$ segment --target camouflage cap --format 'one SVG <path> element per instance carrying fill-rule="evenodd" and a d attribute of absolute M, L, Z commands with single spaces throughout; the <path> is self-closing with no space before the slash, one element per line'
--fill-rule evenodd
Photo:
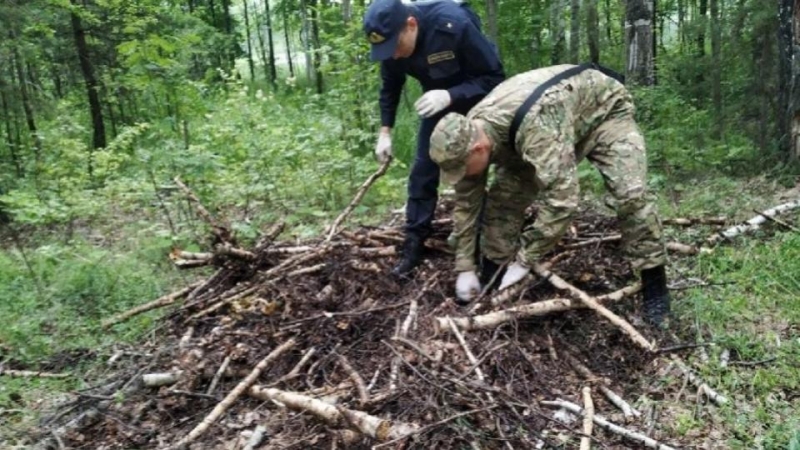
<path fill-rule="evenodd" d="M 466 170 L 466 159 L 469 153 L 469 143 L 476 128 L 471 121 L 461 114 L 451 112 L 444 116 L 436 125 L 431 135 L 429 152 L 431 159 L 439 165 L 441 172 L 441 177 L 446 183 L 453 185 L 457 183 L 464 177 Z"/>

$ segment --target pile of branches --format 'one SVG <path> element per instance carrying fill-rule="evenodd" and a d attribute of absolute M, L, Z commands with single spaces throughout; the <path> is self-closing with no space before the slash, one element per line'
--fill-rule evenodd
<path fill-rule="evenodd" d="M 424 263 L 410 281 L 388 275 L 403 237 L 400 228 L 382 227 L 343 231 L 337 229 L 380 171 L 364 184 L 353 202 L 321 238 L 289 243 L 277 240 L 284 226 L 276 223 L 252 248 L 241 248 L 225 225 L 218 223 L 195 199 L 199 213 L 210 224 L 215 241 L 209 253 L 192 253 L 175 249 L 170 256 L 179 268 L 215 267 L 212 276 L 105 321 L 109 328 L 145 311 L 172 305 L 154 339 L 132 352 L 120 352 L 108 362 L 118 368 L 102 383 L 84 391 L 43 424 L 46 431 L 36 448 L 282 449 L 291 448 L 474 448 L 562 448 L 567 441 L 609 449 L 639 447 L 663 449 L 692 447 L 677 436 L 664 435 L 651 415 L 638 409 L 644 395 L 638 381 L 655 370 L 679 372 L 711 403 L 722 404 L 728 400 L 700 379 L 666 344 L 674 344 L 677 337 L 644 327 L 637 319 L 637 279 L 621 256 L 613 219 L 585 212 L 546 261 L 533 269 L 536 276 L 512 290 L 485 292 L 467 308 L 453 302 L 452 255 L 444 240 L 453 226 L 449 219 L 437 220 Z M 679 255 L 691 255 L 706 250 L 680 243 L 668 247 Z M 673 220 L 671 224 L 724 223 L 721 218 L 703 221 Z"/>

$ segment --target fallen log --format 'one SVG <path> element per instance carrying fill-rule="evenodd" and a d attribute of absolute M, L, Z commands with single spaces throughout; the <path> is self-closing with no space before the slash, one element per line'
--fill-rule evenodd
<path fill-rule="evenodd" d="M 148 303 L 137 306 L 129 310 L 112 317 L 102 322 L 102 328 L 108 328 L 113 325 L 122 322 L 142 313 L 155 309 L 170 305 L 189 294 L 196 288 L 203 284 L 203 282 L 197 282 L 178 291 L 168 294 Z"/>
<path fill-rule="evenodd" d="M 295 345 L 295 339 L 289 339 L 271 352 L 256 365 L 248 376 L 237 385 L 195 428 L 190 431 L 188 435 L 178 441 L 172 448 L 177 449 L 183 448 L 207 431 L 210 426 L 246 391 L 254 383 L 261 373 L 269 364 Z"/>
<path fill-rule="evenodd" d="M 513 320 L 545 315 L 575 309 L 588 308 L 581 301 L 573 299 L 557 298 L 510 308 L 482 315 L 456 318 L 450 318 L 459 328 L 466 331 L 493 328 Z M 606 295 L 597 297 L 598 302 L 611 302 L 620 300 L 627 296 L 637 293 L 641 288 L 640 284 L 635 284 Z M 448 326 L 447 322 L 448 318 L 438 317 L 435 320 L 439 331 L 446 330 Z"/>
<path fill-rule="evenodd" d="M 295 411 L 306 412 L 311 414 L 333 426 L 348 425 L 365 435 L 381 441 L 400 439 L 412 434 L 418 429 L 418 425 L 382 419 L 363 412 L 340 407 L 324 401 L 298 393 L 257 386 L 252 386 L 247 393 L 254 398 L 266 401 L 276 401 Z"/>
<path fill-rule="evenodd" d="M 717 243 L 725 239 L 731 239 L 745 232 L 757 229 L 768 220 L 767 217 L 772 217 L 781 213 L 800 207 L 800 200 L 787 203 L 769 209 L 748 220 L 747 222 L 727 229 L 708 238 L 708 242 L 713 243 Z"/>

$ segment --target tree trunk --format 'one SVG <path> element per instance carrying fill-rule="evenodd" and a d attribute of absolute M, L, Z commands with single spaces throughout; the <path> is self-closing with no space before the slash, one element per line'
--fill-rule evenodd
<path fill-rule="evenodd" d="M 531 42 L 531 61 L 532 67 L 537 68 L 547 64 L 544 62 L 543 53 L 542 31 L 545 27 L 545 26 L 542 14 L 532 14 L 532 24 L 533 34 Z M 542 4 L 542 0 L 533 0 L 532 5 L 534 11 L 541 11 L 544 7 Z"/>
<path fill-rule="evenodd" d="M 682 52 L 685 46 L 685 28 L 686 6 L 686 0 L 677 0 L 677 29 L 679 41 L 679 50 Z"/>
<path fill-rule="evenodd" d="M 269 48 L 269 69 L 270 77 L 269 79 L 274 88 L 276 84 L 277 77 L 276 68 L 276 63 L 274 47 L 273 33 L 269 0 L 264 0 L 265 9 L 266 25 Z"/>
<path fill-rule="evenodd" d="M 711 85 L 712 95 L 714 126 L 712 132 L 712 136 L 716 139 L 721 139 L 723 132 L 723 120 L 721 74 L 722 69 L 721 66 L 721 30 L 719 12 L 719 0 L 710 0 L 711 40 L 712 60 L 711 65 L 712 87 Z"/>
<path fill-rule="evenodd" d="M 266 45 L 264 41 L 263 30 L 266 28 L 262 26 L 262 21 L 259 14 L 255 14 L 256 22 L 256 26 L 258 42 L 262 65 L 262 68 L 264 72 L 264 80 L 270 80 L 270 75 L 269 70 L 268 59 L 266 53 Z"/>
<path fill-rule="evenodd" d="M 283 20 L 285 40 L 285 44 L 287 55 L 287 59 L 289 67 L 290 77 L 294 78 L 295 77 L 290 43 L 290 30 L 288 22 L 288 15 L 286 9 L 287 8 L 283 8 Z"/>
<path fill-rule="evenodd" d="M 323 79 L 321 69 L 321 61 L 322 57 L 321 52 L 321 45 L 319 31 L 319 4 L 318 0 L 311 0 L 311 28 L 312 34 L 313 56 L 314 77 L 316 84 L 316 90 L 318 94 L 323 94 Z"/>
<path fill-rule="evenodd" d="M 571 0 L 571 22 L 569 46 L 570 62 L 576 64 L 580 63 L 580 57 L 579 53 L 580 43 L 580 0 Z"/>
<path fill-rule="evenodd" d="M 698 58 L 701 58 L 705 56 L 705 43 L 706 23 L 708 4 L 708 0 L 699 0 L 699 8 L 697 20 L 697 30 L 696 43 L 697 47 L 696 49 Z"/>
<path fill-rule="evenodd" d="M 42 143 L 38 133 L 33 109 L 28 91 L 27 83 L 23 71 L 23 62 L 16 44 L 13 30 L 9 30 L 9 36 L 12 43 L 12 63 L 19 85 L 19 91 L 22 103 L 28 129 L 34 143 L 35 155 L 37 166 L 40 161 L 42 150 Z"/>
<path fill-rule="evenodd" d="M 303 47 L 305 59 L 305 68 L 307 80 L 311 81 L 313 77 L 313 70 L 311 42 L 311 26 L 309 17 L 307 0 L 300 0 L 301 27 L 300 36 Z"/>
<path fill-rule="evenodd" d="M 243 2 L 245 25 L 247 48 L 247 55 L 249 70 L 251 78 L 251 83 L 255 82 L 255 73 L 253 57 L 251 32 L 248 6 L 249 0 L 244 0 Z"/>
<path fill-rule="evenodd" d="M 85 82 L 94 132 L 93 135 L 93 148 L 96 149 L 106 147 L 106 142 L 105 127 L 102 114 L 102 109 L 98 94 L 99 84 L 95 77 L 93 65 L 90 59 L 84 30 L 79 16 L 74 11 L 70 13 L 74 39 L 76 45 L 78 58 Z M 78 8 L 77 0 L 71 0 L 73 7 Z M 90 162 L 89 169 L 91 175 L 92 169 Z"/>
<path fill-rule="evenodd" d="M 597 0 L 588 0 L 587 5 L 586 23 L 587 37 L 587 41 L 590 61 L 594 63 L 600 63 L 600 57 L 599 32 L 599 27 L 598 4 Z"/>
<path fill-rule="evenodd" d="M 497 0 L 486 0 L 486 10 L 489 36 L 493 43 L 498 43 L 498 26 L 497 24 L 498 10 Z"/>
<path fill-rule="evenodd" d="M 625 32 L 626 37 L 627 63 L 626 77 L 632 84 L 645 85 L 653 85 L 654 66 L 652 55 L 652 4 L 647 0 L 628 0 L 626 7 Z"/>
<path fill-rule="evenodd" d="M 787 94 L 780 97 L 786 97 L 785 109 L 781 110 L 781 116 L 786 116 L 781 121 L 783 126 L 781 132 L 789 139 L 783 139 L 785 149 L 788 153 L 789 157 L 795 160 L 800 159 L 800 6 L 792 0 L 781 0 L 780 4 L 781 28 L 781 33 L 786 42 L 781 42 L 782 52 L 782 69 L 783 75 L 786 79 L 783 93 Z"/>
<path fill-rule="evenodd" d="M 7 94 L 8 86 L 1 73 L 0 75 L 0 107 L 2 107 L 3 121 L 6 134 L 6 143 L 13 166 L 14 166 L 17 178 L 22 178 L 24 175 L 20 158 L 14 140 L 11 122 L 12 124 L 12 115 L 8 103 Z"/>
<path fill-rule="evenodd" d="M 233 31 L 232 20 L 230 12 L 230 0 L 222 0 L 223 10 L 224 29 L 228 42 L 226 46 L 226 54 L 229 66 L 228 69 L 232 71 L 235 67 L 236 50 L 238 46 L 237 42 L 235 40 L 235 36 Z"/>
<path fill-rule="evenodd" d="M 564 14 L 564 5 L 566 0 L 551 0 L 550 21 L 552 34 L 551 37 L 551 64 L 555 65 L 560 64 L 563 60 L 566 52 Z"/>

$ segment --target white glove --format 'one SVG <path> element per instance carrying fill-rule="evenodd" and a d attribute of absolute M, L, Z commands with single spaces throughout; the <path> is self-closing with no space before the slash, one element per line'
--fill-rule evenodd
<path fill-rule="evenodd" d="M 500 285 L 499 290 L 502 290 L 518 282 L 524 278 L 530 271 L 530 269 L 518 263 L 514 263 L 509 265 L 503 278 Z"/>
<path fill-rule="evenodd" d="M 429 118 L 447 108 L 451 103 L 451 98 L 449 92 L 446 90 L 431 90 L 422 95 L 414 104 L 416 110 L 419 115 L 424 118 Z"/>
<path fill-rule="evenodd" d="M 481 289 L 480 282 L 475 271 L 467 271 L 459 273 L 456 284 L 456 294 L 459 299 L 464 302 L 469 302 L 476 295 L 480 293 Z"/>
<path fill-rule="evenodd" d="M 375 156 L 379 163 L 383 164 L 392 157 L 392 147 L 391 134 L 382 131 L 379 135 L 377 143 L 375 149 Z"/>

